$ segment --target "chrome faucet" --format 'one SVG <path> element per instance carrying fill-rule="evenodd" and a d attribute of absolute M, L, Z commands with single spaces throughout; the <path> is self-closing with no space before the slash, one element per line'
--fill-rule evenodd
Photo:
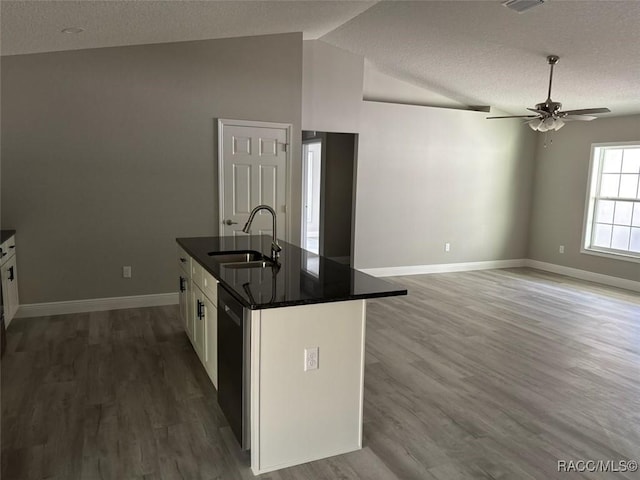
<path fill-rule="evenodd" d="M 261 210 L 265 210 L 269 211 L 272 215 L 273 221 L 273 226 L 272 230 L 273 234 L 271 246 L 271 257 L 272 261 L 276 262 L 282 249 L 277 242 L 276 219 L 276 214 L 275 210 L 271 207 L 267 205 L 259 205 L 252 210 L 248 219 L 242 230 L 243 232 L 248 234 L 250 230 L 251 224 L 257 212 Z"/>

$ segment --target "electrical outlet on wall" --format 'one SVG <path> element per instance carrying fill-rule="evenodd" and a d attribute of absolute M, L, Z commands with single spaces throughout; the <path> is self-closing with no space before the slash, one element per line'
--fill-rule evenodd
<path fill-rule="evenodd" d="M 444 246 L 444 250 L 445 252 L 449 252 L 450 250 L 450 243 L 448 242 L 446 242 Z"/>
<path fill-rule="evenodd" d="M 565 249 L 564 245 L 560 245 L 559 248 L 559 252 L 560 254 L 564 254 L 565 250 Z"/>
<path fill-rule="evenodd" d="M 314 370 L 319 368 L 319 347 L 313 347 L 311 348 L 306 348 L 304 351 L 304 371 Z"/>
<path fill-rule="evenodd" d="M 122 270 L 122 274 L 123 278 L 131 278 L 132 275 L 131 266 L 123 266 Z"/>

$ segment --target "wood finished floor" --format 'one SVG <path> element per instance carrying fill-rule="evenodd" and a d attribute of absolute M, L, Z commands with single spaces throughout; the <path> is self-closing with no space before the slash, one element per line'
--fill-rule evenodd
<path fill-rule="evenodd" d="M 566 479 L 571 478 L 638 479 L 639 473 L 557 473 L 557 460 L 640 460 L 640 295 L 527 269 L 513 269 L 393 278 L 409 289 L 409 296 L 368 302 L 363 450 L 261 476 L 277 480 L 354 479 L 379 480 L 395 479 L 446 480 L 477 479 Z M 240 452 L 216 401 L 216 394 L 181 328 L 176 307 L 160 307 L 14 320 L 8 331 L 8 351 L 2 362 L 2 480 L 77 480 L 252 479 L 247 457 Z"/>

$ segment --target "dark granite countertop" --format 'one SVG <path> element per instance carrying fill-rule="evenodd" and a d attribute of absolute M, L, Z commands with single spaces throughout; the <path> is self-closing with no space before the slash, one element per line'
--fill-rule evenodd
<path fill-rule="evenodd" d="M 15 235 L 16 231 L 15 230 L 11 230 L 3 229 L 4 230 L 0 230 L 0 243 L 2 243 L 9 239 L 11 236 Z"/>
<path fill-rule="evenodd" d="M 226 268 L 215 262 L 207 253 L 212 252 L 243 250 L 256 250 L 268 255 L 270 251 L 271 236 L 262 236 L 177 238 L 177 243 L 203 267 L 217 279 L 224 288 L 247 308 L 258 309 L 383 297 L 407 294 L 407 290 L 391 283 L 360 272 L 345 265 L 317 255 L 283 241 L 279 241 L 282 248 L 279 260 L 280 267 L 252 268 Z"/>

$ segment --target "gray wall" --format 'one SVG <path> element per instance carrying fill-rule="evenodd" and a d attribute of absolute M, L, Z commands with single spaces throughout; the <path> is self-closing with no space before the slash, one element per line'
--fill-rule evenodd
<path fill-rule="evenodd" d="M 355 261 L 356 268 L 390 267 L 525 258 L 527 249 L 535 140 L 535 134 L 516 120 L 486 121 L 484 113 L 426 107 L 364 102 L 362 108 L 357 171 Z M 451 252 L 444 252 L 444 242 L 451 242 Z"/>
<path fill-rule="evenodd" d="M 302 129 L 307 130 L 342 132 L 358 132 L 363 88 L 364 57 L 338 48 L 318 40 L 304 42 L 303 50 L 302 119 Z"/>
<path fill-rule="evenodd" d="M 545 138 L 543 134 L 539 134 L 537 152 L 529 254 L 529 258 L 541 261 L 637 281 L 640 280 L 640 267 L 638 263 L 606 258 L 580 253 L 591 150 L 591 143 L 640 141 L 640 115 L 624 117 L 601 118 L 591 122 L 570 122 L 558 132 L 548 135 L 546 148 L 544 146 Z M 565 245 L 565 254 L 559 254 L 559 245 Z"/>
<path fill-rule="evenodd" d="M 303 110 L 302 122 L 305 130 L 341 131 L 359 133 L 356 184 L 354 266 L 360 269 L 525 258 L 527 250 L 536 135 L 517 120 L 487 121 L 484 113 L 447 109 L 362 101 L 364 58 L 318 41 L 304 43 Z M 444 242 L 451 242 L 451 252 L 444 253 Z"/>
<path fill-rule="evenodd" d="M 175 237 L 217 234 L 218 228 L 216 117 L 293 123 L 294 168 L 292 229 L 298 239 L 300 215 L 300 141 L 302 70 L 302 39 L 299 33 L 270 36 L 111 48 L 2 57 L 2 228 L 17 228 L 21 304 L 170 292 L 177 291 Z M 121 279 L 122 265 L 132 265 L 133 279 Z"/>

